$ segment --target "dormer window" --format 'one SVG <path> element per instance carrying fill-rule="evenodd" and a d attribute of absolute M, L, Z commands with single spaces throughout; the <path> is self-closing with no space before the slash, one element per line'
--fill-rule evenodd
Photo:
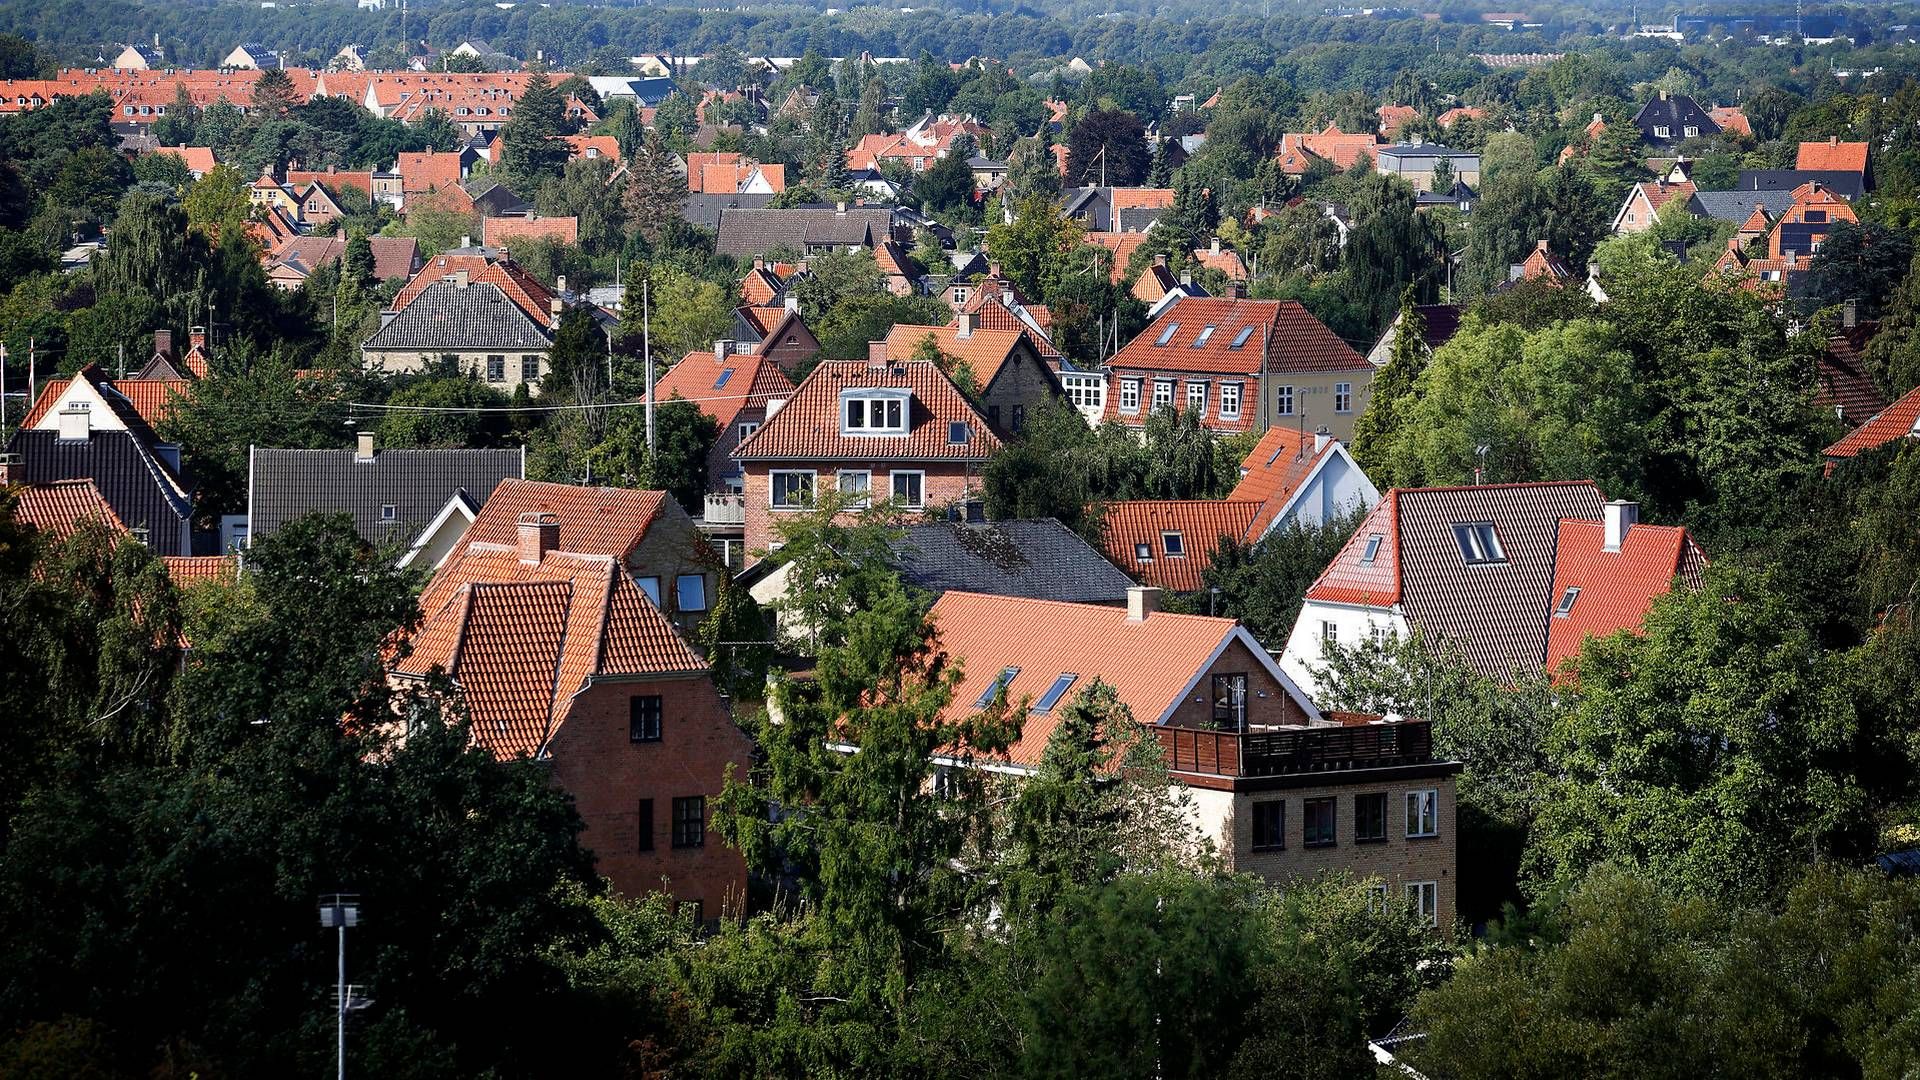
<path fill-rule="evenodd" d="M 907 433 L 912 391 L 905 389 L 862 389 L 841 391 L 841 435 L 899 435 Z"/>
<path fill-rule="evenodd" d="M 1577 586 L 1569 586 L 1562 595 L 1554 613 L 1555 618 L 1565 618 L 1569 616 L 1582 589 Z"/>
<path fill-rule="evenodd" d="M 1694 125 L 1686 125 L 1683 129 L 1685 138 L 1693 138 L 1699 136 L 1699 128 Z"/>
<path fill-rule="evenodd" d="M 1453 524 L 1453 529 L 1464 560 L 1468 565 L 1479 565 L 1503 563 L 1507 561 L 1495 527 L 1491 522 Z"/>

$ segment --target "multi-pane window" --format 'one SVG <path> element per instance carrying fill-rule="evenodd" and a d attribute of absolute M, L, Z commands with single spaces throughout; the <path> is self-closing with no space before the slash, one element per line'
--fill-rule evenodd
<path fill-rule="evenodd" d="M 1235 383 L 1222 384 L 1220 389 L 1219 410 L 1219 416 L 1223 419 L 1236 419 L 1240 416 L 1242 388 L 1241 384 Z"/>
<path fill-rule="evenodd" d="M 1294 387 L 1290 385 L 1281 385 L 1276 387 L 1276 415 L 1289 416 L 1294 415 Z"/>
<path fill-rule="evenodd" d="M 897 433 L 906 431 L 906 400 L 899 396 L 879 397 L 850 397 L 844 400 L 844 429 L 852 433 Z"/>
<path fill-rule="evenodd" d="M 909 472 L 894 471 L 890 476 L 892 498 L 907 507 L 918 508 L 924 505 L 924 491 L 925 473 L 917 471 Z"/>
<path fill-rule="evenodd" d="M 799 508 L 809 505 L 813 498 L 815 475 L 813 471 L 785 471 L 777 470 L 770 473 L 771 506 L 775 508 Z"/>
<path fill-rule="evenodd" d="M 1285 850 L 1285 800 L 1257 801 L 1251 804 L 1252 847 L 1254 851 Z"/>
<path fill-rule="evenodd" d="M 1465 562 L 1471 565 L 1501 563 L 1507 560 L 1495 526 L 1489 522 L 1453 524 L 1453 530 Z"/>
<path fill-rule="evenodd" d="M 638 800 L 636 851 L 647 852 L 653 851 L 655 846 L 654 833 L 654 805 L 651 798 Z"/>
<path fill-rule="evenodd" d="M 757 422 L 743 422 L 738 425 L 738 441 L 743 443 L 760 429 L 761 424 Z"/>
<path fill-rule="evenodd" d="M 540 361 L 537 355 L 522 356 L 521 365 L 521 381 L 526 382 L 536 382 L 540 377 L 539 365 Z"/>
<path fill-rule="evenodd" d="M 1017 667 L 1007 667 L 1002 670 L 977 698 L 974 707 L 978 709 L 988 708 L 998 698 L 1005 693 L 1013 680 L 1021 669 Z"/>
<path fill-rule="evenodd" d="M 1335 384 L 1334 391 L 1334 405 L 1336 414 L 1344 414 L 1352 412 L 1352 383 L 1340 382 Z"/>
<path fill-rule="evenodd" d="M 1208 386 L 1203 382 L 1188 382 L 1187 387 L 1187 409 L 1199 415 L 1204 416 L 1206 412 L 1208 393 Z"/>
<path fill-rule="evenodd" d="M 707 609 L 704 574 L 683 574 L 676 577 L 676 601 L 677 609 L 682 612 L 699 612 Z"/>
<path fill-rule="evenodd" d="M 660 741 L 662 736 L 663 707 L 661 695 L 637 695 L 630 698 L 630 741 L 635 743 Z"/>
<path fill-rule="evenodd" d="M 838 491 L 850 500 L 849 506 L 863 508 L 869 505 L 871 475 L 869 471 L 861 470 L 841 470 L 837 476 Z"/>
<path fill-rule="evenodd" d="M 1428 837 L 1438 835 L 1437 789 L 1424 789 L 1406 792 L 1406 836 L 1411 837 Z"/>
<path fill-rule="evenodd" d="M 695 848 L 704 846 L 705 823 L 704 812 L 704 795 L 673 798 L 672 846 L 676 848 Z"/>
<path fill-rule="evenodd" d="M 1245 673 L 1227 673 L 1212 675 L 1211 684 L 1214 723 L 1226 729 L 1238 731 L 1244 729 L 1246 716 L 1247 677 Z"/>
<path fill-rule="evenodd" d="M 1407 883 L 1405 887 L 1405 894 L 1408 902 L 1428 926 L 1437 926 L 1437 882 L 1428 881 Z"/>
<path fill-rule="evenodd" d="M 487 369 L 487 378 L 489 382 L 503 382 L 505 378 L 505 356 L 501 354 L 489 354 L 486 359 Z"/>
<path fill-rule="evenodd" d="M 1387 838 L 1387 812 L 1388 798 L 1386 792 L 1357 794 L 1354 799 L 1355 842 L 1384 842 Z"/>
<path fill-rule="evenodd" d="M 1165 407 L 1171 407 L 1174 397 L 1174 383 L 1170 380 L 1156 380 L 1154 385 L 1152 405 L 1155 410 Z"/>
<path fill-rule="evenodd" d="M 1329 620 L 1321 620 L 1321 636 L 1323 643 L 1330 645 L 1337 644 L 1339 640 L 1339 628 L 1336 622 Z"/>
<path fill-rule="evenodd" d="M 1336 842 L 1337 816 L 1337 799 L 1333 797 L 1303 799 L 1303 846 L 1311 848 L 1333 846 Z"/>
<path fill-rule="evenodd" d="M 1121 380 L 1119 404 L 1120 411 L 1124 413 L 1137 413 L 1140 407 L 1141 387 L 1141 380 L 1136 378 Z"/>

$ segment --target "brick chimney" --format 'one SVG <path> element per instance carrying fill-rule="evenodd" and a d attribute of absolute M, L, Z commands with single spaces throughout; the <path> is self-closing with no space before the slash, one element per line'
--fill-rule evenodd
<path fill-rule="evenodd" d="M 963 312 L 956 315 L 957 330 L 956 337 L 960 339 L 969 339 L 977 328 L 978 314 L 973 312 Z"/>
<path fill-rule="evenodd" d="M 157 330 L 154 334 L 154 355 L 169 357 L 173 356 L 173 334 L 171 330 Z"/>
<path fill-rule="evenodd" d="M 1166 255 L 1162 254 L 1155 254 L 1153 265 L 1158 266 L 1166 266 L 1168 261 Z"/>
<path fill-rule="evenodd" d="M 207 343 L 207 329 L 203 326 L 190 327 L 189 338 L 190 350 L 204 351 Z"/>
<path fill-rule="evenodd" d="M 1637 523 L 1638 513 L 1638 503 L 1622 500 L 1613 500 L 1603 507 L 1604 520 L 1603 551 L 1616 553 L 1621 550 L 1624 540 L 1633 525 Z"/>
<path fill-rule="evenodd" d="M 730 339 L 716 339 L 713 346 L 714 355 L 717 361 L 723 361 L 733 354 L 735 342 Z"/>
<path fill-rule="evenodd" d="M 1162 590 L 1156 587 L 1146 586 L 1130 586 L 1127 591 L 1127 622 L 1143 622 L 1152 614 L 1159 610 Z"/>
<path fill-rule="evenodd" d="M 519 562 L 523 565 L 539 565 L 547 554 L 557 548 L 559 524 L 556 515 L 550 512 L 528 512 L 519 515 L 517 523 L 517 545 Z"/>

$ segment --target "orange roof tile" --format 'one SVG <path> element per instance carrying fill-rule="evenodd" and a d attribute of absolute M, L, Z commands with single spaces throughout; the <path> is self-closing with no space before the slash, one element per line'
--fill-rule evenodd
<path fill-rule="evenodd" d="M 568 144 L 571 158 L 602 158 L 617 162 L 621 160 L 621 153 L 618 138 L 608 135 L 601 136 L 580 134 L 561 137 Z"/>
<path fill-rule="evenodd" d="M 238 557 L 231 555 L 211 556 L 164 556 L 162 560 L 170 578 L 176 586 L 183 588 L 210 582 L 230 583 L 237 579 L 239 568 Z"/>
<path fill-rule="evenodd" d="M 1741 108 L 1734 106 L 1719 106 L 1715 105 L 1707 110 L 1709 116 L 1721 129 L 1725 133 L 1749 137 L 1753 134 L 1749 120 Z"/>
<path fill-rule="evenodd" d="M 1478 107 L 1469 107 L 1464 106 L 1450 108 L 1441 113 L 1436 119 L 1437 125 L 1446 130 L 1461 120 L 1466 119 L 1478 120 L 1484 118 L 1485 110 Z"/>
<path fill-rule="evenodd" d="M 910 362 L 878 366 L 862 361 L 830 361 L 819 364 L 798 387 L 786 405 L 734 451 L 733 457 L 743 460 L 837 460 L 982 462 L 1000 448 L 1001 441 L 950 380 L 930 362 Z M 902 388 L 911 390 L 913 399 L 907 436 L 848 436 L 840 433 L 840 391 L 865 388 Z M 950 426 L 965 424 L 966 440 L 954 442 Z"/>
<path fill-rule="evenodd" d="M 416 194 L 434 190 L 445 191 L 458 186 L 461 180 L 461 154 L 457 152 L 400 152 L 397 158 L 396 170 L 401 176 L 403 194 Z"/>
<path fill-rule="evenodd" d="M 666 493 L 646 490 L 581 486 L 508 478 L 497 485 L 422 595 L 423 609 L 440 607 L 459 583 L 470 580 L 463 571 L 448 571 L 473 543 L 510 546 L 517 542 L 519 515 L 536 512 L 553 514 L 559 526 L 557 549 L 579 555 L 607 556 L 622 560 L 643 537 L 662 509 Z"/>
<path fill-rule="evenodd" d="M 1399 488 L 1387 492 L 1357 527 L 1353 535 L 1305 594 L 1308 599 L 1363 606 L 1388 607 L 1400 601 L 1401 583 L 1398 565 L 1398 545 L 1393 541 L 1396 535 Z M 1367 547 L 1376 536 L 1380 540 L 1370 561 L 1365 556 Z"/>
<path fill-rule="evenodd" d="M 1111 360 L 1112 367 L 1152 371 L 1252 374 L 1260 372 L 1263 330 L 1269 332 L 1268 370 L 1277 372 L 1371 370 L 1369 362 L 1296 302 L 1192 297 L 1177 300 Z M 1198 347 L 1194 345 L 1209 326 L 1214 329 Z"/>
<path fill-rule="evenodd" d="M 1904 437 L 1914 437 L 1920 433 L 1920 388 L 1916 388 L 1825 449 L 1824 454 L 1831 459 L 1849 458 Z"/>
<path fill-rule="evenodd" d="M 1106 248 L 1114 253 L 1112 270 L 1110 277 L 1113 282 L 1118 283 L 1124 280 L 1127 266 L 1135 249 L 1148 238 L 1148 232 L 1126 233 L 1090 231 L 1085 234 L 1085 241 Z"/>
<path fill-rule="evenodd" d="M 1809 171 L 1828 171 L 1865 172 L 1868 160 L 1868 144 L 1864 142 L 1842 142 L 1834 137 L 1822 142 L 1803 142 L 1799 144 L 1795 169 Z"/>
<path fill-rule="evenodd" d="M 1209 247 L 1193 250 L 1193 257 L 1200 265 L 1221 272 L 1229 281 L 1243 282 L 1248 280 L 1249 274 L 1245 263 L 1237 252 L 1229 248 L 1223 248 L 1216 252 Z"/>
<path fill-rule="evenodd" d="M 1553 673 L 1578 652 L 1587 637 L 1603 637 L 1622 629 L 1638 630 L 1654 599 L 1669 592 L 1676 575 L 1689 578 L 1696 588 L 1705 559 L 1685 528 L 1634 524 L 1628 530 L 1618 551 L 1604 552 L 1605 522 L 1582 519 L 1562 519 L 1559 524 L 1551 602 L 1556 610 L 1548 612 L 1546 670 Z M 1570 587 L 1580 590 L 1565 616 L 1557 611 Z"/>
<path fill-rule="evenodd" d="M 553 294 L 511 260 L 497 260 L 487 255 L 446 253 L 436 257 L 415 274 L 396 296 L 392 305 L 394 312 L 403 309 L 435 282 L 451 277 L 463 269 L 467 272 L 471 283 L 488 283 L 496 285 L 530 317 L 544 327 L 550 320 Z"/>
<path fill-rule="evenodd" d="M 1395 139 L 1406 124 L 1418 117 L 1418 111 L 1414 106 L 1400 105 L 1382 105 L 1376 111 L 1380 119 L 1379 126 L 1380 133 L 1390 139 Z"/>
<path fill-rule="evenodd" d="M 1248 537 L 1263 536 L 1291 498 L 1323 458 L 1335 452 L 1337 441 L 1329 439 L 1317 454 L 1313 449 L 1314 436 L 1291 428 L 1276 426 L 1268 429 L 1243 460 L 1240 480 L 1226 498 L 1232 501 L 1245 501 L 1259 504 L 1259 509 L 1249 526 Z"/>
<path fill-rule="evenodd" d="M 740 288 L 743 301 L 748 306 L 772 306 L 784 293 L 785 285 L 775 273 L 763 265 L 754 265 L 742 279 Z"/>
<path fill-rule="evenodd" d="M 536 215 L 489 217 L 483 220 L 483 244 L 490 247 L 503 247 L 509 239 L 553 240 L 562 244 L 578 244 L 578 218 L 573 216 L 544 217 Z"/>
<path fill-rule="evenodd" d="M 95 520 L 117 533 L 126 532 L 125 527 L 91 479 L 77 479 L 25 486 L 19 489 L 14 511 L 16 520 L 32 526 L 55 539 L 64 539 L 72 535 L 84 521 Z"/>
<path fill-rule="evenodd" d="M 1115 211 L 1126 209 L 1169 209 L 1174 205 L 1175 191 L 1169 188 L 1127 187 L 1115 187 L 1110 189 L 1110 207 Z"/>
<path fill-rule="evenodd" d="M 1243 543 L 1262 505 L 1256 502 L 1231 500 L 1131 500 L 1105 504 L 1103 512 L 1103 551 L 1116 566 L 1145 583 L 1174 591 L 1193 592 L 1205 587 L 1203 576 L 1222 537 Z M 1168 554 L 1166 536 L 1170 533 L 1180 534 L 1179 545 L 1184 554 Z M 1140 559 L 1140 546 L 1144 544 L 1148 558 Z"/>
<path fill-rule="evenodd" d="M 108 380 L 96 365 L 90 364 L 82 369 L 82 377 L 90 377 L 102 394 L 116 394 L 148 427 L 156 427 L 169 415 L 173 396 L 187 394 L 189 381 L 178 379 L 126 379 L 115 381 Z M 22 427 L 31 428 L 38 424 L 71 384 L 71 378 L 48 379 L 42 386 L 40 393 L 26 417 L 20 422 Z"/>
<path fill-rule="evenodd" d="M 164 146 L 157 148 L 156 153 L 180 158 L 190 172 L 200 176 L 210 172 L 217 166 L 211 147 L 179 145 L 170 147 Z"/>
<path fill-rule="evenodd" d="M 1548 242 L 1542 239 L 1521 265 L 1521 278 L 1525 280 L 1541 280 L 1556 286 L 1570 279 L 1571 273 L 1563 261 L 1548 248 Z"/>
<path fill-rule="evenodd" d="M 722 431 L 728 431 L 741 412 L 750 409 L 764 409 L 770 398 L 791 396 L 795 388 L 790 378 L 772 358 L 753 353 L 736 353 L 722 360 L 711 350 L 691 352 L 655 383 L 655 399 L 662 402 L 676 395 L 697 404 L 702 412 L 716 419 Z"/>
<path fill-rule="evenodd" d="M 976 328 L 964 338 L 957 326 L 923 326 L 896 324 L 885 339 L 886 356 L 889 362 L 910 361 L 920 344 L 930 338 L 943 353 L 965 362 L 971 370 L 980 389 L 990 385 L 1006 362 L 1015 355 L 1025 334 L 1017 330 Z"/>

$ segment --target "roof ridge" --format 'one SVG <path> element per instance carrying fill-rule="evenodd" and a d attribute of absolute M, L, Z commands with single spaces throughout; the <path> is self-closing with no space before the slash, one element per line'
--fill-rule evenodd
<path fill-rule="evenodd" d="M 1394 488 L 1389 490 L 1395 493 L 1429 493 L 1486 490 L 1570 486 L 1593 486 L 1598 489 L 1597 481 L 1586 479 L 1584 480 L 1561 480 L 1493 483 L 1489 484 L 1443 485 L 1419 487 Z"/>
<path fill-rule="evenodd" d="M 942 594 L 942 601 L 950 597 L 969 598 L 998 603 L 1010 603 L 1061 607 L 1084 611 L 1090 616 L 1103 614 L 1107 617 L 1126 614 L 1123 609 L 1101 604 L 976 592 L 965 590 L 949 590 Z M 1240 626 L 1238 619 L 1230 617 L 1194 614 L 1156 610 L 1135 625 L 1142 625 L 1163 619 L 1222 624 L 1223 630 Z"/>

